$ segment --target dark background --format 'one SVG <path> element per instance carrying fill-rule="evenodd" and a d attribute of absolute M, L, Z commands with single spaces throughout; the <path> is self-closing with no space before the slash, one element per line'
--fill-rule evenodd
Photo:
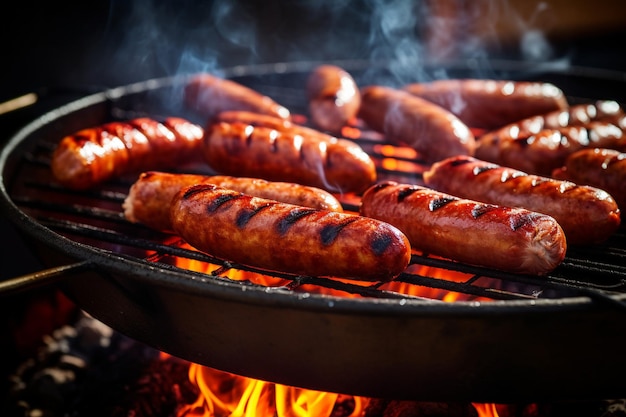
<path fill-rule="evenodd" d="M 20 128 L 39 115 L 61 104 L 102 89 L 181 72 L 212 71 L 231 66 L 296 60 L 321 61 L 356 59 L 390 60 L 401 64 L 403 74 L 415 74 L 424 60 L 473 59 L 510 59 L 541 63 L 552 63 L 566 69 L 572 66 L 594 67 L 615 71 L 626 71 L 626 3 L 620 0 L 510 1 L 497 0 L 476 2 L 458 0 L 436 1 L 377 0 L 295 1 L 138 1 L 106 0 L 72 2 L 62 0 L 53 2 L 15 1 L 0 14 L 0 32 L 1 52 L 0 103 L 27 93 L 35 92 L 40 99 L 36 104 L 0 116 L 0 147 Z M 39 270 L 40 266 L 7 219 L 0 219 L 0 232 L 4 247 L 0 252 L 0 280 Z M 2 335 L 9 333 L 30 320 L 23 309 L 28 297 L 18 296 L 9 300 L 0 298 L 0 313 L 3 317 Z"/>

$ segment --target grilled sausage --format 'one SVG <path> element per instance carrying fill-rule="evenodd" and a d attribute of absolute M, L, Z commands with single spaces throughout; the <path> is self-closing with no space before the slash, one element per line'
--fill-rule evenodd
<path fill-rule="evenodd" d="M 466 125 L 450 112 L 437 105 L 410 94 L 401 90 L 380 86 L 369 86 L 361 89 L 362 102 L 358 116 L 372 129 L 384 134 L 386 139 L 392 144 L 405 145 L 414 148 L 428 162 L 433 162 L 453 155 L 464 154 L 473 155 L 475 150 L 475 140 L 473 135 Z"/>
<path fill-rule="evenodd" d="M 306 89 L 311 120 L 316 127 L 331 132 L 336 133 L 357 115 L 361 101 L 360 92 L 356 83 L 352 76 L 342 68 L 334 65 L 320 65 L 311 72 L 307 80 Z"/>
<path fill-rule="evenodd" d="M 417 185 L 404 184 L 388 181 L 373 186 L 364 193 L 360 209 L 360 214 L 390 223 L 405 233 L 414 249 L 469 264 L 516 273 L 543 275 L 553 270 L 563 261 L 567 247 L 565 236 L 559 224 L 553 217 L 524 209 L 493 205 L 460 198 Z"/>
<path fill-rule="evenodd" d="M 580 150 L 568 156 L 563 167 L 558 168 L 553 171 L 552 176 L 558 179 L 572 181 L 576 183 L 589 185 L 595 187 L 600 188 L 606 191 L 615 199 L 620 210 L 626 210 L 626 153 L 610 149 L 593 148 Z"/>
<path fill-rule="evenodd" d="M 255 196 L 303 206 L 340 212 L 344 210 L 339 201 L 331 194 L 323 190 L 293 183 L 279 182 L 269 182 L 261 179 L 224 176 L 210 176 L 191 174 L 178 174 L 154 171 L 148 171 L 140 174 L 137 180 L 130 188 L 128 195 L 123 203 L 124 214 L 126 219 L 132 222 L 141 223 L 154 229 L 168 231 L 172 230 L 170 219 L 170 207 L 173 196 L 184 187 L 196 184 L 212 184 Z"/>
<path fill-rule="evenodd" d="M 272 181 L 292 182 L 324 189 L 331 192 L 361 192 L 375 181 L 376 177 L 375 165 L 367 153 L 358 145 L 350 141 L 329 136 L 304 136 L 292 130 L 279 130 L 237 122 L 231 123 L 220 122 L 209 125 L 206 129 L 203 149 L 206 161 L 216 171 L 225 175 L 261 178 Z"/>
<path fill-rule="evenodd" d="M 620 212 L 616 203 L 612 196 L 603 190 L 596 188 L 525 173 L 521 171 L 476 159 L 472 157 L 460 156 L 441 161 L 433 165 L 423 175 L 426 185 L 437 190 L 464 198 L 505 206 L 520 207 L 550 215 L 557 220 L 563 229 L 569 244 L 592 244 L 604 241 L 617 230 L 620 224 Z"/>
<path fill-rule="evenodd" d="M 597 147 L 626 150 L 626 137 L 621 129 L 615 124 L 599 121 L 589 123 L 584 126 L 569 126 L 556 129 L 547 129 L 541 130 L 535 134 L 522 131 L 519 127 L 515 126 L 482 136 L 477 141 L 478 145 L 475 156 L 480 159 L 500 164 L 534 174 L 549 176 L 553 169 L 562 166 L 567 156 L 575 151 L 586 148 Z"/>
<path fill-rule="evenodd" d="M 563 156 L 581 147 L 595 146 L 588 143 L 589 139 L 602 142 L 610 146 L 612 140 L 615 146 L 622 146 L 620 138 L 626 125 L 626 116 L 623 109 L 617 102 L 609 100 L 600 100 L 593 103 L 581 104 L 572 106 L 564 110 L 558 110 L 522 119 L 490 132 L 484 134 L 477 138 L 476 158 L 503 164 L 527 171 L 534 172 L 533 166 L 539 164 L 549 166 L 537 172 L 549 176 L 549 171 L 560 165 L 557 161 L 563 162 Z M 524 162 L 528 157 L 523 149 L 516 159 L 515 151 L 518 146 L 507 141 L 520 141 L 522 148 L 527 142 L 535 149 L 543 149 L 540 154 L 533 156 L 531 151 L 531 159 L 538 162 Z M 508 150 L 509 155 L 501 156 L 501 148 Z"/>
<path fill-rule="evenodd" d="M 191 245 L 200 250 L 221 259 L 269 270 L 316 276 L 329 276 L 374 281 L 389 281 L 405 270 L 410 261 L 411 251 L 408 239 L 396 228 L 386 223 L 352 214 L 303 207 L 255 197 L 209 184 L 192 186 L 182 190 L 174 197 L 171 212 L 171 220 L 174 230 Z"/>
<path fill-rule="evenodd" d="M 51 169 L 54 176 L 62 185 L 75 189 L 87 189 L 124 174 L 151 169 L 165 169 L 195 161 L 201 161 L 201 154 L 203 131 L 201 127 L 181 118 L 171 117 L 161 122 L 148 118 L 139 118 L 123 122 L 114 122 L 84 129 L 63 138 L 53 152 L 51 163 Z"/>
<path fill-rule="evenodd" d="M 184 103 L 207 119 L 211 118 L 221 111 L 234 110 L 241 110 L 274 116 L 284 119 L 290 118 L 290 113 L 287 108 L 277 103 L 273 99 L 235 81 L 218 77 L 207 73 L 195 74 L 190 78 L 184 89 Z"/>
<path fill-rule="evenodd" d="M 422 83 L 415 83 L 404 86 L 404 90 L 414 95 L 437 104 L 449 110 L 470 127 L 491 130 L 528 117 L 566 108 L 568 104 L 564 94 L 561 89 L 550 83 L 523 81 L 468 79 L 449 79 Z"/>

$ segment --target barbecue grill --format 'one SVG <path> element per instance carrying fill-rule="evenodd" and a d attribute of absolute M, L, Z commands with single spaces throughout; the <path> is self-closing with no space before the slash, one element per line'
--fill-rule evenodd
<path fill-rule="evenodd" d="M 391 284 L 292 275 L 260 270 L 220 260 L 194 250 L 175 235 L 154 231 L 125 221 L 120 207 L 135 176 L 122 177 L 90 191 L 71 191 L 51 181 L 50 154 L 62 136 L 93 125 L 140 116 L 157 118 L 178 115 L 203 125 L 206 121 L 182 106 L 182 90 L 186 75 L 145 81 L 87 96 L 44 115 L 19 131 L 8 143 L 1 155 L 2 209 L 23 233 L 48 270 L 0 283 L 4 295 L 43 284 L 56 284 L 82 309 L 119 331 L 167 353 L 220 370 L 282 384 L 369 397 L 439 401 L 501 402 L 609 398 L 622 398 L 626 390 L 626 337 L 626 238 L 623 227 L 605 243 L 588 247 L 570 247 L 564 263 L 546 277 L 526 276 L 476 267 L 414 251 L 410 267 Z M 316 62 L 298 62 L 227 68 L 220 75 L 247 85 L 285 105 L 295 114 L 306 115 L 305 79 Z M 583 69 L 554 70 L 504 62 L 491 63 L 490 78 L 539 79 L 560 85 L 573 102 L 613 98 L 621 79 Z M 377 134 L 357 125 L 346 138 L 357 142 L 374 158 L 380 180 L 388 179 L 419 184 L 427 165 L 409 150 L 386 145 Z M 333 62 L 351 72 L 359 84 L 394 83 L 392 67 L 360 61 Z M 471 62 L 448 63 L 447 77 L 461 77 L 476 74 Z M 358 196 L 339 196 L 346 210 L 358 211 Z M 206 166 L 179 167 L 181 172 L 212 173 Z M 431 74 L 440 73 L 440 68 L 431 67 Z M 453 296 L 444 303 L 442 294 Z"/>

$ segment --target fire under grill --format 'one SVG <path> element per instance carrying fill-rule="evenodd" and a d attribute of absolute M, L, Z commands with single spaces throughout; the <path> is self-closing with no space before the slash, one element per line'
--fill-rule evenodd
<path fill-rule="evenodd" d="M 626 234 L 623 227 L 603 244 L 586 247 L 569 247 L 565 261 L 548 276 L 525 276 L 473 266 L 413 251 L 410 266 L 391 283 L 299 276 L 257 269 L 217 259 L 190 247 L 179 237 L 125 221 L 121 207 L 135 176 L 119 178 L 91 191 L 73 191 L 51 182 L 50 155 L 60 138 L 83 127 L 141 116 L 157 119 L 176 114 L 204 125 L 204 121 L 180 107 L 180 78 L 171 78 L 140 83 L 88 97 L 42 117 L 16 135 L 5 155 L 4 182 L 18 226 L 23 226 L 39 255 L 50 265 L 66 265 L 62 275 L 85 271 L 86 277 L 62 278 L 61 286 L 78 305 L 107 324 L 158 349 L 217 369 L 279 383 L 364 396 L 435 400 L 462 399 L 487 402 L 545 398 L 575 398 L 581 394 L 593 398 L 622 398 L 626 378 L 614 375 L 598 379 L 609 370 L 626 371 L 620 343 L 626 305 Z M 306 99 L 302 89 L 308 66 L 291 68 L 282 65 L 257 68 L 236 68 L 225 75 L 274 98 L 306 122 Z M 429 167 L 410 149 L 384 144 L 379 134 L 357 124 L 345 130 L 343 137 L 361 145 L 376 162 L 378 179 L 421 184 L 421 173 Z M 346 211 L 358 212 L 358 195 L 338 196 Z M 212 173 L 204 164 L 179 168 L 179 172 Z M 449 367 L 460 371 L 453 381 L 435 375 Z M 573 379 L 568 380 L 569 369 L 580 366 L 579 361 L 588 362 Z M 358 81 L 363 66 L 351 69 Z M 537 383 L 535 370 L 543 370 L 542 381 Z M 242 319 L 264 315 L 247 324 Z M 554 389 L 554 380 L 567 382 Z M 511 355 L 523 358 L 510 363 Z M 294 369 L 285 370 L 285 359 Z"/>

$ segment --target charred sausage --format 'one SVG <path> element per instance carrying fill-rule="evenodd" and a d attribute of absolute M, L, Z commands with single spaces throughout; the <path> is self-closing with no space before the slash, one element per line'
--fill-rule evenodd
<path fill-rule="evenodd" d="M 480 159 L 496 163 L 535 174 L 549 176 L 553 169 L 562 166 L 567 156 L 578 150 L 593 147 L 599 147 L 626 150 L 626 137 L 618 126 L 607 122 L 598 121 L 589 123 L 584 126 L 569 126 L 556 129 L 543 129 L 534 134 L 514 126 L 481 136 L 477 141 L 478 145 L 475 156 Z"/>
<path fill-rule="evenodd" d="M 554 85 L 549 83 L 522 81 L 470 79 L 448 79 L 422 83 L 415 83 L 404 86 L 404 90 L 414 95 L 437 104 L 449 110 L 470 127 L 491 130 L 528 117 L 566 108 L 568 104 L 563 91 Z"/>
<path fill-rule="evenodd" d="M 521 171 L 465 156 L 460 156 L 441 161 L 433 165 L 423 176 L 426 185 L 437 190 L 464 198 L 505 206 L 520 207 L 550 215 L 557 220 L 563 229 L 569 244 L 592 244 L 604 241 L 617 230 L 620 224 L 620 212 L 614 199 L 605 191 L 597 188 L 530 174 Z"/>
<path fill-rule="evenodd" d="M 558 168 L 553 171 L 552 176 L 558 179 L 572 181 L 576 183 L 588 185 L 606 190 L 615 199 L 620 210 L 626 209 L 626 153 L 611 149 L 592 148 L 580 150 L 568 156 L 563 167 Z"/>
<path fill-rule="evenodd" d="M 375 165 L 367 153 L 359 146 L 351 141 L 330 136 L 311 136 L 299 134 L 292 130 L 279 130 L 237 122 L 232 123 L 218 122 L 210 125 L 206 130 L 203 148 L 206 161 L 217 172 L 226 175 L 260 178 L 272 181 L 292 182 L 324 189 L 331 192 L 361 192 L 375 181 L 376 177 Z"/>
<path fill-rule="evenodd" d="M 451 156 L 461 154 L 473 155 L 475 150 L 475 140 L 473 135 L 466 125 L 450 112 L 437 105 L 401 90 L 380 86 L 368 86 L 361 90 L 362 101 L 359 113 L 359 117 L 372 129 L 382 133 L 390 143 L 412 147 L 428 162 L 433 162 Z"/>
<path fill-rule="evenodd" d="M 493 205 L 460 198 L 417 185 L 384 182 L 373 186 L 364 193 L 360 209 L 361 214 L 390 223 L 406 234 L 413 248 L 429 254 L 437 255 L 461 262 L 510 272 L 537 275 L 544 275 L 555 269 L 564 259 L 567 247 L 565 236 L 560 226 L 555 219 L 547 215 L 524 209 Z"/>
<path fill-rule="evenodd" d="M 154 229 L 168 231 L 172 230 L 170 219 L 170 206 L 174 195 L 184 187 L 197 184 L 212 184 L 255 196 L 303 206 L 340 212 L 344 210 L 339 201 L 331 194 L 323 190 L 293 183 L 277 182 L 271 182 L 255 178 L 245 178 L 225 176 L 211 176 L 191 174 L 178 174 L 154 171 L 142 172 L 130 189 L 128 195 L 123 203 L 124 214 L 126 219 L 132 222 L 141 223 Z"/>
<path fill-rule="evenodd" d="M 171 220 L 174 230 L 191 245 L 200 250 L 221 259 L 269 270 L 316 276 L 330 276 L 373 281 L 389 281 L 401 273 L 409 264 L 411 251 L 407 237 L 396 228 L 384 222 L 352 214 L 303 207 L 255 197 L 209 184 L 192 186 L 182 190 L 174 197 L 171 209 Z"/>
<path fill-rule="evenodd" d="M 361 103 L 360 91 L 353 77 L 343 68 L 333 65 L 320 65 L 311 72 L 307 80 L 306 88 L 309 111 L 312 123 L 320 129 L 335 133 L 339 132 L 348 122 L 356 117 Z"/>
<path fill-rule="evenodd" d="M 114 122 L 84 129 L 63 138 L 54 151 L 51 160 L 51 169 L 54 176 L 62 185 L 75 189 L 87 189 L 124 174 L 151 169 L 166 169 L 190 162 L 201 160 L 203 129 L 187 120 L 175 117 L 170 117 L 161 122 L 148 118 L 139 118 L 123 122 Z"/>
<path fill-rule="evenodd" d="M 211 118 L 221 111 L 234 110 L 241 110 L 270 115 L 284 119 L 290 118 L 290 113 L 287 108 L 279 104 L 271 98 L 237 82 L 206 73 L 193 75 L 184 87 L 184 103 L 207 119 Z"/>

